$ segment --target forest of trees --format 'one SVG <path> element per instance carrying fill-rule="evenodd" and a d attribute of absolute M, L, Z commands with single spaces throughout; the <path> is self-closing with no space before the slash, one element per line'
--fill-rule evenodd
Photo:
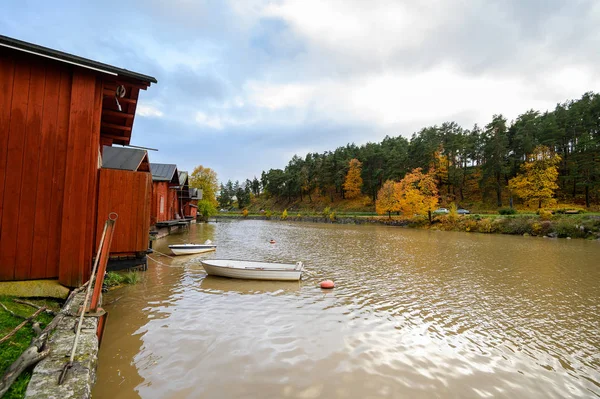
<path fill-rule="evenodd" d="M 509 187 L 509 181 L 517 176 L 525 162 L 537 146 L 546 146 L 559 161 L 556 196 L 562 201 L 588 206 L 600 203 L 600 95 L 589 92 L 579 99 L 558 104 L 553 111 L 542 113 L 530 109 L 510 122 L 501 115 L 495 115 L 487 125 L 464 128 L 453 122 L 423 128 L 408 140 L 402 136 L 386 137 L 380 143 L 369 143 L 359 146 L 352 144 L 322 153 L 309 153 L 303 158 L 295 155 L 284 169 L 272 169 L 262 173 L 260 178 L 221 185 L 220 206 L 231 205 L 235 195 L 240 209 L 249 204 L 251 195 L 265 194 L 280 199 L 310 201 L 315 193 L 335 199 L 348 197 L 349 186 L 344 184 L 350 168 L 359 166 L 360 176 L 353 172 L 353 181 L 361 181 L 360 190 L 375 202 L 379 191 L 387 180 L 399 181 L 409 172 L 417 168 L 425 170 L 433 168 L 437 171 L 439 195 L 442 203 L 480 202 L 499 207 L 509 205 L 510 191 L 517 181 Z M 352 166 L 351 160 L 357 160 Z"/>

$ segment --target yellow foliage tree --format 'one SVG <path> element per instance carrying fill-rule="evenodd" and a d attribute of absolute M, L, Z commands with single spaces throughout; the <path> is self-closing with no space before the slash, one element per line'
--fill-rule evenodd
<path fill-rule="evenodd" d="M 217 176 L 216 172 L 210 168 L 199 165 L 193 171 L 189 178 L 189 183 L 191 187 L 197 188 L 202 190 L 202 200 L 207 201 L 215 207 L 219 204 L 216 199 L 216 193 L 219 188 Z"/>
<path fill-rule="evenodd" d="M 378 192 L 376 203 L 376 212 L 381 215 L 387 213 L 389 218 L 391 219 L 391 212 L 395 212 L 400 211 L 400 205 L 396 193 L 398 183 L 391 180 L 387 180 L 383 185 Z"/>
<path fill-rule="evenodd" d="M 407 174 L 400 182 L 397 189 L 396 194 L 400 209 L 404 215 L 411 217 L 414 215 L 427 215 L 430 223 L 432 220 L 432 212 L 437 207 L 438 201 L 438 190 L 436 182 L 436 175 L 434 169 L 426 174 L 422 173 L 422 168 L 415 168 L 412 172 Z"/>
<path fill-rule="evenodd" d="M 548 147 L 542 146 L 537 146 L 529 156 L 527 160 L 521 167 L 521 173 L 509 181 L 509 188 L 511 192 L 522 199 L 529 205 L 534 204 L 540 208 L 544 205 L 550 205 L 556 203 L 554 198 L 554 193 L 558 186 L 556 182 L 558 177 L 558 165 L 561 159 L 559 155 L 553 153 Z"/>
<path fill-rule="evenodd" d="M 359 196 L 361 192 L 363 181 L 361 177 L 361 171 L 362 163 L 357 159 L 353 159 L 349 161 L 349 169 L 343 184 L 343 188 L 345 192 L 345 198 L 351 199 Z"/>
<path fill-rule="evenodd" d="M 434 157 L 433 164 L 430 165 L 431 170 L 435 170 L 435 176 L 440 184 L 448 184 L 449 178 L 449 162 L 448 157 L 442 154 L 441 150 L 435 152 Z"/>

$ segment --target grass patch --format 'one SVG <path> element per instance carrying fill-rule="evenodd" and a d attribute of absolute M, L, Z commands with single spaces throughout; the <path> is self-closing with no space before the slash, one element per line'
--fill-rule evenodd
<path fill-rule="evenodd" d="M 104 286 L 110 288 L 114 288 L 124 284 L 136 284 L 140 281 L 140 276 L 139 272 L 135 271 L 123 272 L 113 272 L 111 271 L 106 274 L 104 281 Z"/>
<path fill-rule="evenodd" d="M 104 285 L 108 287 L 114 287 L 118 286 L 122 284 L 124 279 L 123 275 L 119 273 L 110 271 L 112 272 L 107 272 L 104 279 Z"/>
<path fill-rule="evenodd" d="M 28 323 L 12 337 L 7 341 L 0 345 L 0 376 L 2 376 L 6 370 L 22 353 L 29 345 L 35 334 L 32 329 L 32 324 Z M 31 369 L 22 373 L 3 397 L 3 399 L 10 399 L 23 398 L 32 373 Z M 4 337 L 24 320 L 18 317 L 13 316 L 0 307 L 0 337 Z M 16 314 L 26 318 L 32 315 L 36 311 L 33 307 L 13 302 L 14 297 L 4 296 L 0 296 L 0 301 L 10 310 Z M 60 302 L 51 299 L 37 300 L 27 300 L 39 306 L 45 306 L 57 312 L 60 308 Z M 52 316 L 42 312 L 35 320 L 39 322 L 42 329 L 52 320 Z"/>
<path fill-rule="evenodd" d="M 124 283 L 127 284 L 137 284 L 139 281 L 139 272 L 134 271 L 130 271 L 130 272 L 125 273 L 123 280 Z"/>

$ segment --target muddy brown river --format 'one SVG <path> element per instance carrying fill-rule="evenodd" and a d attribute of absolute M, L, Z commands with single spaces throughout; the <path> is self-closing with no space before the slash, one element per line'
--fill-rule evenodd
<path fill-rule="evenodd" d="M 173 235 L 155 242 L 155 248 L 166 253 L 170 243 L 214 241 L 218 246 L 215 253 L 174 258 L 158 257 L 137 285 L 114 290 L 104 297 L 109 316 L 100 355 L 94 399 L 149 398 L 535 398 L 600 397 L 600 241 L 552 239 L 430 231 L 381 226 L 358 226 L 257 221 L 247 220 L 193 225 L 188 233 Z M 200 258 L 224 258 L 275 261 L 304 261 L 307 272 L 300 283 L 242 281 L 207 276 L 199 262 Z M 333 291 L 320 290 L 317 282 L 331 278 L 337 285 Z"/>

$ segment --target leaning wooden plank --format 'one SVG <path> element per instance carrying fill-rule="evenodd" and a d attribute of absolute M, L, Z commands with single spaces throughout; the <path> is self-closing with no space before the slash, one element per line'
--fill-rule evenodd
<path fill-rule="evenodd" d="M 9 333 L 4 337 L 0 339 L 0 344 L 4 342 L 14 335 L 17 332 L 28 323 L 31 321 L 41 313 L 46 310 L 46 307 L 42 307 L 39 309 L 32 315 L 26 319 Z"/>

